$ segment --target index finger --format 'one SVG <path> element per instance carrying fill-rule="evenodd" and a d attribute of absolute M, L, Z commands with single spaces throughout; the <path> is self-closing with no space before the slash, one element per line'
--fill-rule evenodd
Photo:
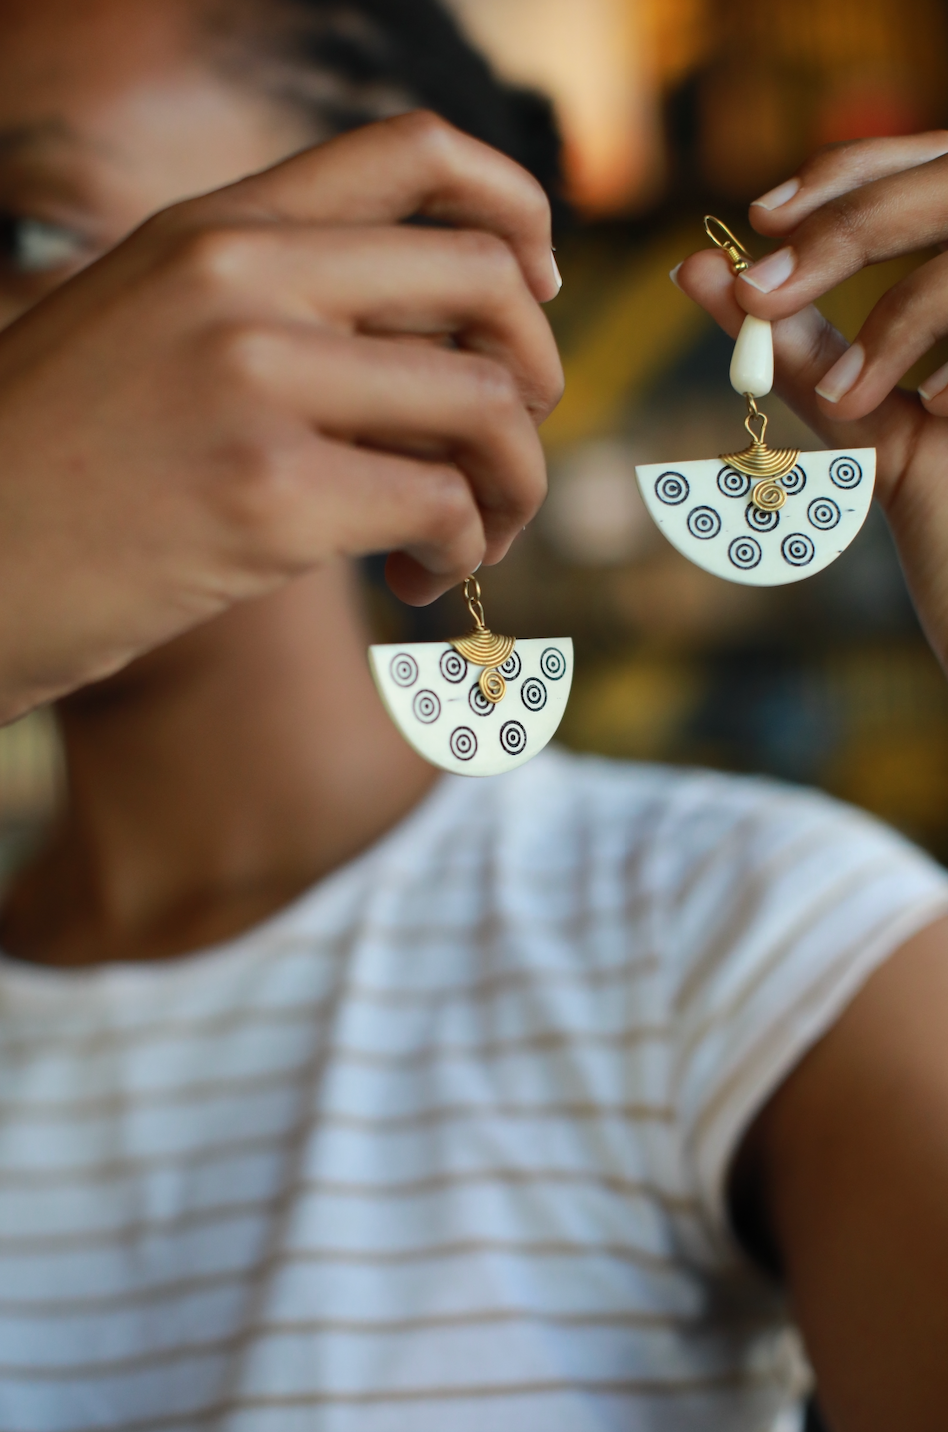
<path fill-rule="evenodd" d="M 313 224 L 388 225 L 420 215 L 451 226 L 487 231 L 503 239 L 515 253 L 534 298 L 543 303 L 555 297 L 560 287 L 552 255 L 550 206 L 542 186 L 518 164 L 427 111 L 417 111 L 362 127 L 302 153 L 210 196 L 228 217 L 251 217 Z M 192 201 L 206 207 L 210 199 Z"/>
<path fill-rule="evenodd" d="M 948 156 L 943 156 L 886 178 L 875 180 L 824 204 L 792 231 L 783 247 L 751 266 L 734 282 L 738 301 L 746 311 L 765 319 L 782 318 L 806 306 L 866 266 L 941 243 L 948 235 Z"/>

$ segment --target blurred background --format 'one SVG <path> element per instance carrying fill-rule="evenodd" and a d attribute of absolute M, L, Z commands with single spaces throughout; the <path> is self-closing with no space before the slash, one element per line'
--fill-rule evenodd
<path fill-rule="evenodd" d="M 565 291 L 549 310 L 563 350 L 568 386 L 563 404 L 544 429 L 552 473 L 549 504 L 506 562 L 483 577 L 488 620 L 520 636 L 573 634 L 578 658 L 576 685 L 562 736 L 574 748 L 629 758 L 705 764 L 814 784 L 874 811 L 948 860 L 948 686 L 920 636 L 884 523 L 876 512 L 853 547 L 827 573 L 795 586 L 767 591 L 729 585 L 690 566 L 668 546 L 647 519 L 634 484 L 635 463 L 710 457 L 742 445 L 744 407 L 727 382 L 731 344 L 668 282 L 668 270 L 705 240 L 700 219 L 709 210 L 725 219 L 758 255 L 763 249 L 745 222 L 748 202 L 792 174 L 805 156 L 823 143 L 948 125 L 948 3 L 944 0 L 772 0 L 756 8 L 730 0 L 449 0 L 501 73 L 553 95 L 564 134 L 569 195 L 577 219 L 557 240 Z M 0 827 L 12 849 L 42 822 L 56 797 L 60 774 L 54 722 L 42 712 L 0 732 Z M 421 614 L 397 606 L 377 581 L 369 593 L 379 634 L 389 639 L 454 634 L 466 621 L 456 593 Z M 879 265 L 828 297 L 823 310 L 850 339 L 880 294 L 924 255 L 909 262 Z M 774 446 L 820 446 L 775 399 L 766 400 Z M 910 386 L 948 357 L 948 349 L 905 378 Z"/>

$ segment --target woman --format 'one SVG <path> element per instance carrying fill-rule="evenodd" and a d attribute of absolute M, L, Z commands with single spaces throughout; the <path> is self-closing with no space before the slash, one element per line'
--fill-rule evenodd
<path fill-rule="evenodd" d="M 560 372 L 539 305 L 557 291 L 537 184 L 509 162 L 429 118 L 406 117 L 347 136 L 206 198 L 175 203 L 265 167 L 351 119 L 439 99 L 398 57 L 399 16 L 446 24 L 429 6 L 199 4 L 197 0 L 10 0 L 0 6 L 0 188 L 8 250 L 1 362 L 0 682 L 6 714 L 61 693 L 70 800 L 48 846 L 7 896 L 0 980 L 0 1428 L 401 1428 L 772 1427 L 798 1396 L 782 1302 L 766 1268 L 784 1272 L 836 1429 L 941 1426 L 947 1092 L 941 1057 L 948 881 L 897 837 L 826 801 L 759 783 L 545 756 L 502 782 L 438 781 L 399 740 L 374 700 L 347 558 L 383 548 L 396 592 L 421 603 L 505 549 L 543 497 L 535 424 L 557 398 Z M 763 264 L 736 288 L 717 255 L 691 258 L 677 279 L 732 329 L 743 310 L 790 316 L 845 269 L 940 231 L 944 135 L 846 149 L 820 159 L 781 208 L 770 195 L 754 211 L 761 229 L 794 237 L 782 289 Z M 818 423 L 879 444 L 883 486 L 934 642 L 943 644 L 938 402 L 887 397 L 899 296 L 866 336 L 858 381 L 842 393 L 839 343 L 808 310 L 778 328 L 787 390 Z M 925 332 L 910 308 L 901 357 Z M 453 229 L 400 225 L 423 212 Z"/>

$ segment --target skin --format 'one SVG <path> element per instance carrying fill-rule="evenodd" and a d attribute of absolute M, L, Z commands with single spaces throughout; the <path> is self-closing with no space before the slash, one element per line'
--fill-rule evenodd
<path fill-rule="evenodd" d="M 0 7 L 0 208 L 15 216 L 64 226 L 79 239 L 66 265 L 31 275 L 6 264 L 0 290 L 7 331 L 0 339 L 0 695 L 7 713 L 121 667 L 61 707 L 70 783 L 68 806 L 47 850 L 9 894 L 0 938 L 18 956 L 57 965 L 168 957 L 226 937 L 254 923 L 379 837 L 425 794 L 436 774 L 406 747 L 381 709 L 365 665 L 366 634 L 346 557 L 389 549 L 392 586 L 407 600 L 427 601 L 479 564 L 499 558 L 542 500 L 546 478 L 535 426 L 560 394 L 560 363 L 539 303 L 555 293 L 546 199 L 529 175 L 429 116 L 410 115 L 325 146 L 204 200 L 177 202 L 273 163 L 308 140 L 299 117 L 272 107 L 201 58 L 198 6 L 173 0 L 7 0 Z M 396 221 L 421 210 L 457 229 L 404 228 Z"/>
<path fill-rule="evenodd" d="M 433 779 L 391 728 L 368 687 L 359 614 L 342 554 L 401 546 L 391 580 L 407 599 L 426 599 L 484 556 L 498 558 L 543 492 L 533 428 L 557 394 L 559 372 L 537 304 L 552 295 L 545 213 L 529 180 L 429 120 L 409 119 L 352 138 L 225 193 L 171 210 L 41 305 L 0 340 L 0 686 L 6 714 L 118 666 L 123 670 L 63 703 L 71 798 L 51 847 L 15 889 L 4 914 L 3 945 L 25 958 L 60 966 L 168 956 L 242 929 L 374 839 L 419 800 Z M 926 1431 L 944 1426 L 948 1175 L 948 1076 L 941 1049 L 948 1010 L 948 922 L 912 939 L 870 982 L 757 1119 L 736 1164 L 735 1189 L 770 1227 L 836 1432 Z M 77 269 L 158 208 L 272 162 L 301 142 L 291 120 L 198 64 L 189 7 L 164 0 L 34 0 L 0 6 L 0 133 L 39 123 L 38 135 L 0 145 L 1 206 L 84 234 Z M 834 408 L 812 391 L 844 346 L 804 304 L 868 258 L 926 241 L 947 190 L 937 137 L 834 151 L 817 160 L 787 212 L 754 211 L 761 232 L 791 238 L 801 257 L 792 286 L 768 297 L 735 281 L 718 254 L 688 260 L 678 281 L 734 333 L 745 310 L 776 317 L 781 390 L 830 441 L 878 443 L 881 487 L 933 645 L 945 655 L 941 405 L 886 393 L 923 332 L 939 326 L 941 275 L 936 262 L 915 312 L 896 294 L 865 336 L 867 359 L 861 383 Z M 66 279 L 70 265 L 38 277 L 6 275 L 1 295 L 8 321 Z M 393 227 L 418 207 L 462 225 L 462 234 Z"/>
<path fill-rule="evenodd" d="M 516 165 L 428 116 L 416 113 L 349 136 L 215 194 L 164 211 L 9 328 L 0 341 L 0 570 L 0 719 L 87 683 L 241 600 L 259 596 L 335 558 L 389 550 L 391 585 L 404 600 L 427 603 L 482 562 L 498 562 L 545 495 L 545 469 L 535 427 L 559 397 L 563 373 L 539 303 L 556 295 L 547 202 L 539 186 Z M 261 98 L 200 62 L 197 2 L 10 0 L 1 8 L 0 121 L 9 209 L 78 227 L 90 258 L 152 212 L 208 184 L 223 184 L 299 145 L 287 115 L 262 117 Z M 456 227 L 406 231 L 399 222 L 417 213 Z M 13 289 L 8 315 L 40 295 Z M 196 129 L 208 154 L 194 159 Z"/>
<path fill-rule="evenodd" d="M 933 1432 L 944 1427 L 948 1393 L 948 1222 L 948 1067 L 943 1052 L 948 1013 L 948 922 L 940 921 L 911 941 L 873 977 L 832 1030 L 800 1064 L 756 1122 L 735 1164 L 734 1202 L 758 1207 L 779 1257 L 816 1372 L 824 1413 L 835 1432 Z M 948 330 L 947 258 L 940 254 L 890 290 L 876 306 L 857 338 L 865 356 L 856 382 L 833 402 L 815 390 L 833 391 L 831 370 L 848 348 L 810 304 L 866 263 L 948 242 L 948 133 L 859 142 L 821 151 L 800 171 L 793 198 L 774 209 L 752 204 L 749 219 L 758 232 L 793 250 L 794 272 L 769 294 L 734 276 L 721 254 L 705 251 L 689 257 L 676 276 L 681 287 L 735 336 L 747 311 L 775 321 L 776 388 L 829 446 L 876 445 L 878 452 L 877 494 L 892 528 L 923 624 L 942 665 L 948 664 L 948 510 L 943 483 L 948 457 L 948 391 L 927 398 L 893 390 L 901 375 Z"/>

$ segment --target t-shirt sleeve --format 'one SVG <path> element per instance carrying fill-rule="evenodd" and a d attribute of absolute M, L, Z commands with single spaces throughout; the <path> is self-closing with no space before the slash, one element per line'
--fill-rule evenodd
<path fill-rule="evenodd" d="M 831 1027 L 874 970 L 911 936 L 948 911 L 948 876 L 937 864 L 889 828 L 830 799 L 760 781 L 735 781 L 711 775 L 690 781 L 663 833 L 664 940 L 673 1053 L 671 1083 L 685 1176 L 710 1225 L 715 1244 L 734 1250 L 726 1209 L 726 1182 L 732 1158 L 754 1117 L 811 1046 Z"/>

